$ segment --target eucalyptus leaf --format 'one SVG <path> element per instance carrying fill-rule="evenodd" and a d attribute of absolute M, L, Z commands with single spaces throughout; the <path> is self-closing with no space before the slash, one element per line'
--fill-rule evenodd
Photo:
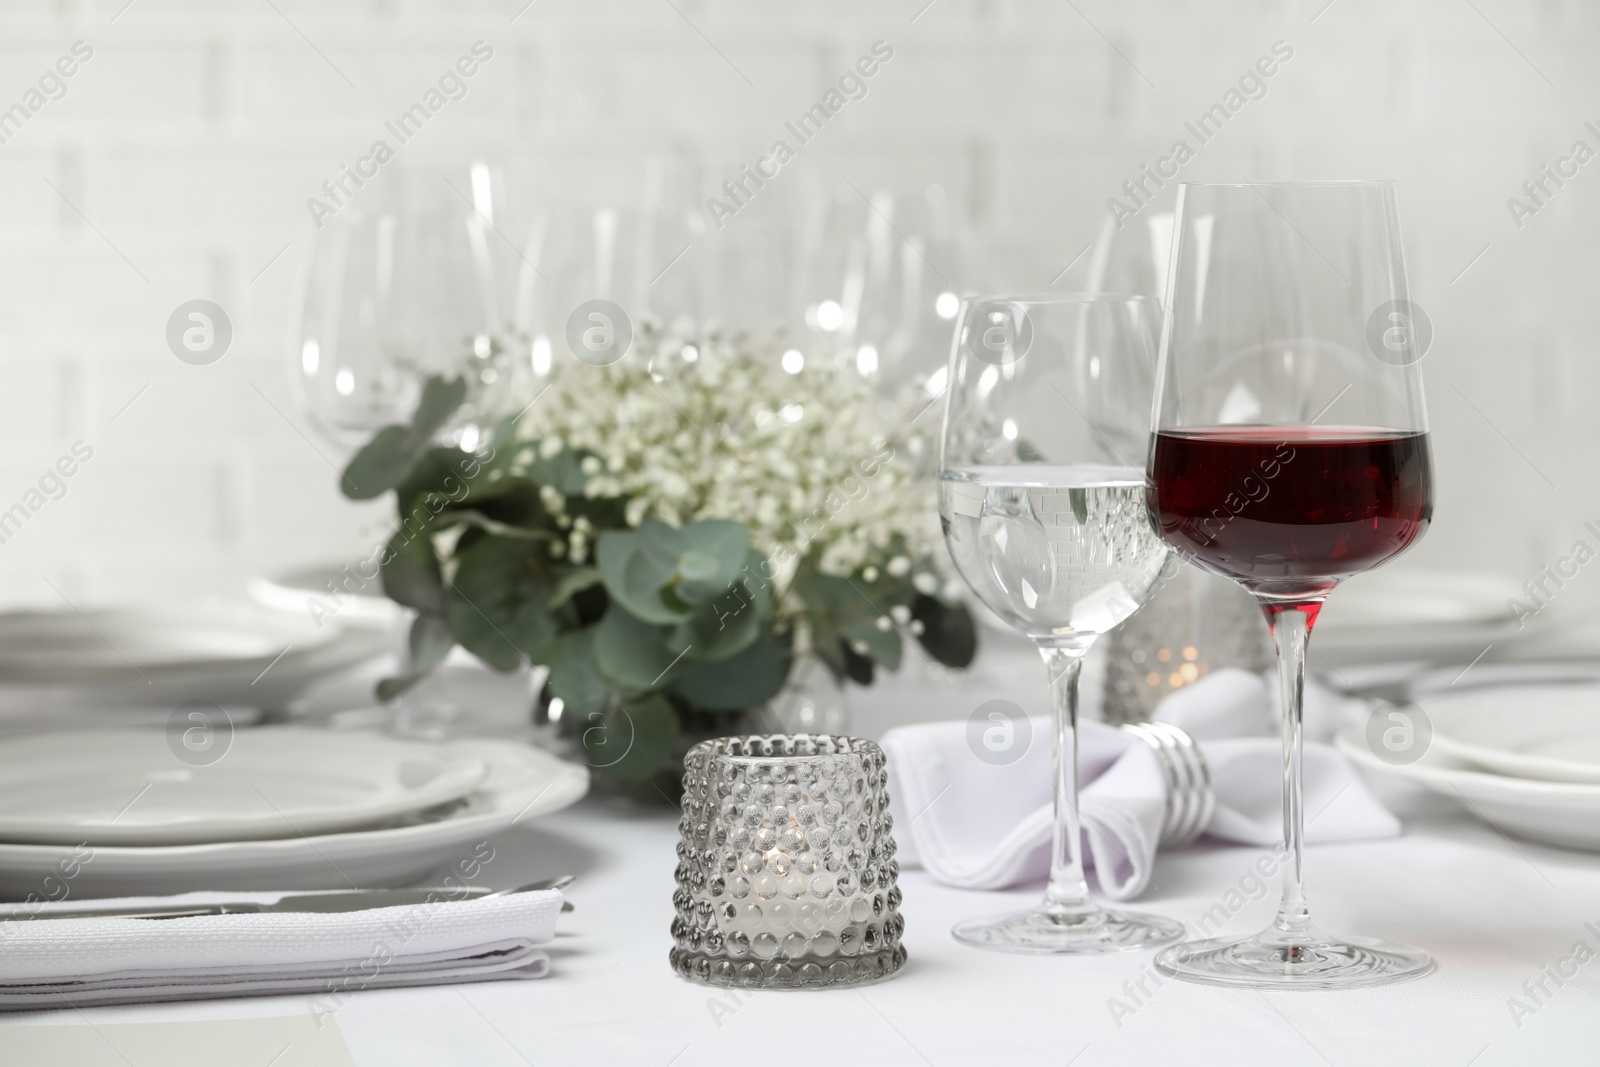
<path fill-rule="evenodd" d="M 760 552 L 752 549 L 747 552 L 746 565 L 724 594 L 696 609 L 692 617 L 674 630 L 667 643 L 674 647 L 688 647 L 687 658 L 703 662 L 712 662 L 725 659 L 747 648 L 764 629 L 771 617 L 773 606 L 771 585 L 760 578 L 766 559 Z"/>
<path fill-rule="evenodd" d="M 470 486 L 476 461 L 473 454 L 454 447 L 434 447 L 424 451 L 396 487 L 397 509 L 403 521 L 424 522 L 431 516 L 458 505 L 465 499 Z"/>
<path fill-rule="evenodd" d="M 447 596 L 447 611 L 452 632 L 463 646 L 498 670 L 514 669 L 524 659 L 536 663 L 547 663 L 556 646 L 557 622 L 549 607 L 552 588 L 538 557 L 526 541 L 490 535 L 483 537 L 459 554 L 457 568 Z"/>
<path fill-rule="evenodd" d="M 686 606 L 663 600 L 662 590 L 672 580 L 673 572 L 666 563 L 675 564 L 675 560 L 663 561 L 645 552 L 641 535 L 635 531 L 607 530 L 600 535 L 596 548 L 596 561 L 609 595 L 635 616 L 656 624 L 675 624 L 687 619 L 691 612 Z"/>
<path fill-rule="evenodd" d="M 871 658 L 858 654 L 841 641 L 839 647 L 844 663 L 844 676 L 862 686 L 870 686 L 874 680 L 874 663 Z"/>
<path fill-rule="evenodd" d="M 432 377 L 426 382 L 410 425 L 390 426 L 380 431 L 353 457 L 343 473 L 341 483 L 345 495 L 352 499 L 371 499 L 398 485 L 423 457 L 430 447 L 434 437 L 461 406 L 465 398 L 466 384 L 465 379 Z"/>
<path fill-rule="evenodd" d="M 902 659 L 903 645 L 900 633 L 891 625 L 886 628 L 879 627 L 878 620 L 886 616 L 876 616 L 872 618 L 862 617 L 845 628 L 843 635 L 847 641 L 852 642 L 852 651 L 869 656 L 874 662 L 890 670 L 898 670 Z M 865 650 L 854 648 L 856 644 L 864 646 Z"/>
<path fill-rule="evenodd" d="M 632 615 L 622 604 L 614 602 L 595 629 L 595 658 L 604 676 L 623 688 L 636 691 L 649 690 L 670 679 L 670 671 L 682 669 L 673 667 L 679 653 L 667 647 L 664 630 Z"/>
<path fill-rule="evenodd" d="M 684 531 L 653 518 L 645 518 L 637 530 L 638 546 L 658 569 L 669 575 L 676 573 L 679 558 L 687 546 Z"/>
<path fill-rule="evenodd" d="M 681 731 L 677 715 L 669 701 L 659 694 L 617 705 L 606 710 L 595 724 L 584 730 L 581 740 L 590 765 L 624 781 L 640 782 L 655 776 L 663 763 L 673 756 L 677 748 Z"/>
<path fill-rule="evenodd" d="M 428 613 L 419 613 L 413 621 L 409 633 L 410 670 L 406 674 L 381 680 L 376 687 L 376 694 L 379 700 L 386 703 L 394 699 L 426 677 L 446 658 L 455 641 L 444 616 Z"/>
<path fill-rule="evenodd" d="M 700 605 L 725 593 L 744 565 L 748 546 L 748 535 L 740 524 L 727 520 L 701 520 L 678 529 L 654 519 L 646 519 L 637 530 L 637 543 L 640 555 L 647 561 L 649 573 L 663 575 L 662 585 L 670 588 L 679 601 L 687 605 Z"/>
<path fill-rule="evenodd" d="M 410 672 L 403 675 L 381 679 L 375 687 L 375 694 L 380 703 L 387 703 L 395 699 L 410 689 L 425 677 L 425 672 Z"/>
<path fill-rule="evenodd" d="M 552 695 L 561 698 L 564 704 L 563 717 L 572 716 L 576 721 L 604 709 L 611 689 L 599 670 L 594 651 L 594 627 L 562 634 L 551 659 L 547 684 Z"/>
<path fill-rule="evenodd" d="M 351 460 L 342 474 L 341 485 L 345 495 L 354 500 L 371 499 L 398 485 L 420 458 L 410 450 L 411 435 L 409 429 L 401 426 L 389 426 L 379 431 Z"/>
<path fill-rule="evenodd" d="M 963 604 L 947 604 L 932 596 L 919 595 L 911 607 L 913 619 L 922 623 L 923 631 L 918 639 L 929 654 L 940 663 L 948 667 L 964 668 L 971 664 L 976 652 L 976 636 L 974 620 Z"/>
<path fill-rule="evenodd" d="M 677 565 L 678 580 L 674 588 L 675 594 L 687 604 L 704 604 L 726 593 L 745 565 L 749 546 L 748 533 L 742 525 L 728 520 L 702 520 L 688 525 L 680 531 L 683 546 Z"/>
<path fill-rule="evenodd" d="M 824 574 L 807 565 L 798 572 L 793 583 L 793 591 L 805 605 L 807 613 L 819 616 L 838 617 L 857 613 L 861 595 L 848 578 Z"/>
<path fill-rule="evenodd" d="M 714 710 L 737 710 L 754 708 L 773 698 L 781 690 L 786 679 L 789 657 L 787 648 L 769 633 L 763 633 L 745 649 L 730 658 L 714 662 L 693 664 L 672 684 L 672 691 L 699 708 Z"/>
<path fill-rule="evenodd" d="M 444 616 L 421 612 L 413 621 L 408 636 L 408 647 L 412 671 L 426 674 L 443 662 L 456 642 Z"/>
<path fill-rule="evenodd" d="M 1087 490 L 1081 487 L 1072 487 L 1068 490 L 1069 503 L 1075 519 L 1081 525 L 1088 524 L 1088 513 Z"/>
<path fill-rule="evenodd" d="M 440 566 L 430 538 L 423 532 L 400 530 L 391 537 L 379 562 L 385 594 L 398 603 L 428 614 L 444 615 L 445 611 L 445 597 Z"/>

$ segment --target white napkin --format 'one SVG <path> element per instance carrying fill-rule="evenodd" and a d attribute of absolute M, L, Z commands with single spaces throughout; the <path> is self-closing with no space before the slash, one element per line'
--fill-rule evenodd
<path fill-rule="evenodd" d="M 962 888 L 997 889 L 1046 878 L 1050 861 L 1052 745 L 1049 718 L 1031 718 L 1031 740 L 1019 760 L 999 766 L 982 761 L 969 749 L 967 721 L 941 722 L 892 729 L 880 741 L 887 756 L 891 812 L 901 865 L 921 865 L 938 882 Z M 1156 717 L 1184 729 L 1200 743 L 1212 776 L 1217 805 L 1205 833 L 1227 841 L 1267 846 L 1281 842 L 1281 743 L 1276 735 L 1275 695 L 1259 675 L 1225 668 L 1172 695 L 1157 708 Z M 1145 742 L 1102 722 L 1082 722 L 1079 733 L 1080 804 L 1087 866 L 1092 866 L 1103 893 L 1118 900 L 1137 897 L 1148 885 L 1165 812 L 1165 784 L 1157 757 Z M 1308 741 L 1304 748 L 1306 840 L 1313 843 L 1392 837 L 1399 833 L 1399 821 L 1375 799 L 1346 759 L 1329 745 L 1309 740 L 1329 737 L 1342 724 L 1363 717 L 1366 705 L 1307 685 L 1305 717 Z"/>
<path fill-rule="evenodd" d="M 564 896 L 557 889 L 483 899 L 450 901 L 337 913 L 260 913 L 165 919 L 24 919 L 0 922 L 0 1011 L 253 995 L 302 993 L 312 998 L 312 1011 L 335 1011 L 352 993 L 365 989 L 545 976 L 549 957 L 537 947 L 551 941 Z M 139 906 L 249 900 L 270 904 L 284 894 L 189 893 L 174 897 L 84 901 L 37 907 L 38 914 L 67 913 L 77 908 Z"/>

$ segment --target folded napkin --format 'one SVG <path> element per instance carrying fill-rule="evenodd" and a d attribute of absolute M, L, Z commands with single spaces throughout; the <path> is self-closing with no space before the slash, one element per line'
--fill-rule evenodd
<path fill-rule="evenodd" d="M 892 729 L 879 742 L 887 755 L 891 809 L 901 865 L 921 865 L 938 882 L 962 888 L 996 889 L 1047 878 L 1050 860 L 1052 748 L 1049 718 L 1033 718 L 1029 746 L 1016 761 L 1000 766 L 978 759 L 970 747 L 967 721 L 931 723 Z M 1276 734 L 1275 693 L 1259 675 L 1225 668 L 1170 696 L 1157 708 L 1156 718 L 1182 728 L 1199 743 L 1210 769 L 1217 804 L 1204 833 L 1222 840 L 1265 846 L 1281 842 L 1281 743 Z M 1135 898 L 1147 888 L 1165 813 L 1166 789 L 1158 758 L 1146 742 L 1102 722 L 1082 722 L 1079 733 L 1080 806 L 1087 866 L 1093 867 L 1102 892 L 1115 899 Z M 1330 737 L 1342 724 L 1363 719 L 1366 705 L 1307 685 L 1305 717 L 1307 740 L 1304 751 L 1306 839 L 1312 843 L 1380 838 L 1399 834 L 1399 821 L 1373 797 L 1346 759 L 1329 745 L 1309 740 Z"/>
<path fill-rule="evenodd" d="M 545 976 L 550 960 L 538 947 L 552 940 L 563 897 L 558 889 L 473 900 L 449 901 L 339 913 L 260 913 L 165 919 L 22 919 L 0 922 L 0 1011 L 253 995 L 303 993 L 313 998 L 312 1011 L 335 1011 L 351 993 L 365 989 Z M 270 904 L 283 894 L 191 893 L 173 897 L 83 901 L 35 908 L 39 915 L 90 907 L 139 906 L 249 900 Z"/>

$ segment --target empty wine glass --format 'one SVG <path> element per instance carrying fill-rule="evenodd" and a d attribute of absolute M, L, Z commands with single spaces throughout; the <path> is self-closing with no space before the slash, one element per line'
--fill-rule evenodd
<path fill-rule="evenodd" d="M 966 299 L 960 310 L 950 362 L 941 460 L 940 513 L 947 546 L 959 572 L 981 602 L 1035 643 L 1044 662 L 1054 702 L 1054 829 L 1050 879 L 1043 902 L 1030 911 L 969 920 L 954 928 L 956 938 L 982 947 L 1020 953 L 1080 954 L 1139 949 L 1171 942 L 1183 934 L 1180 924 L 1160 917 L 1104 909 L 1090 901 L 1083 871 L 1077 788 L 1077 686 L 1083 658 L 1095 640 L 1134 613 L 1154 585 L 1169 555 L 1144 511 L 1144 474 L 1137 464 L 1147 447 L 1158 316 L 1155 300 L 1138 296 L 1069 294 Z"/>
<path fill-rule="evenodd" d="M 362 198 L 324 221 L 300 272 L 288 356 L 293 396 L 317 433 L 341 449 L 356 449 L 384 426 L 409 420 L 428 376 L 460 374 L 472 358 L 488 359 L 500 320 L 485 219 L 456 193 L 470 182 L 446 186 L 442 177 L 401 171 L 369 185 Z"/>
<path fill-rule="evenodd" d="M 1374 985 L 1426 974 L 1433 961 L 1417 948 L 1360 938 L 1334 939 L 1312 925 L 1303 890 L 1302 691 L 1307 643 L 1323 602 L 1341 579 L 1384 564 L 1419 539 L 1431 519 L 1432 478 L 1419 360 L 1426 347 L 1408 293 L 1394 185 L 1385 181 L 1181 186 L 1177 206 L 1171 289 L 1164 325 L 1149 466 L 1149 506 L 1163 536 L 1186 560 L 1234 580 L 1255 597 L 1268 619 L 1278 650 L 1283 714 L 1285 863 L 1282 902 L 1274 926 L 1250 938 L 1221 938 L 1172 946 L 1158 955 L 1157 966 L 1166 974 L 1208 984 L 1320 989 Z"/>

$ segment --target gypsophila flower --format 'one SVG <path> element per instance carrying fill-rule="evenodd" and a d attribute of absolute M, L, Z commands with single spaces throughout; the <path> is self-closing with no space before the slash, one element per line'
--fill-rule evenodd
<path fill-rule="evenodd" d="M 921 558 L 938 542 L 932 488 L 910 467 L 904 431 L 912 416 L 881 396 L 849 359 L 826 350 L 808 352 L 799 375 L 782 370 L 781 355 L 794 341 L 780 337 L 764 341 L 712 332 L 699 337 L 681 320 L 669 332 L 652 323 L 643 324 L 627 357 L 603 368 L 565 359 L 552 370 L 548 396 L 520 420 L 519 437 L 538 440 L 540 455 L 548 459 L 567 447 L 592 453 L 582 461 L 589 496 L 627 496 L 626 521 L 635 527 L 648 515 L 678 527 L 706 517 L 732 519 L 747 527 L 752 545 L 770 557 L 811 557 L 824 573 L 877 579 L 877 567 L 862 566 L 900 537 L 900 551 Z M 902 577 L 912 568 L 908 555 L 898 555 L 888 565 L 889 574 Z"/>

